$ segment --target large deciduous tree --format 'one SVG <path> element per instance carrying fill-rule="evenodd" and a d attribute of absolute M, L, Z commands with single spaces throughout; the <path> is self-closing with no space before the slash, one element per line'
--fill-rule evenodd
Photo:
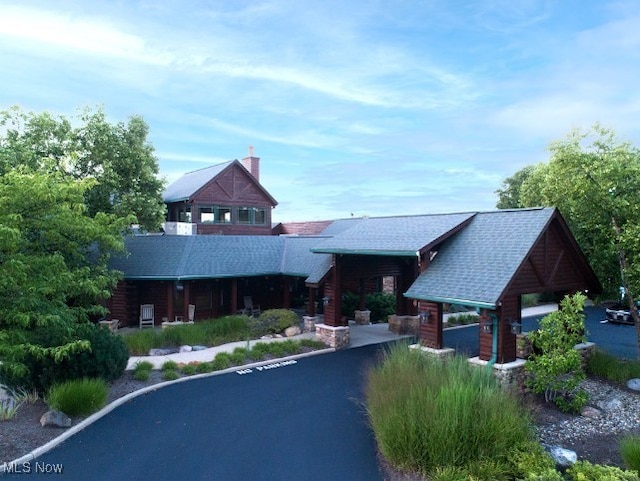
<path fill-rule="evenodd" d="M 625 297 L 634 318 L 640 342 L 640 323 L 634 301 L 640 292 L 640 150 L 631 144 L 618 139 L 613 131 L 597 125 L 588 131 L 574 130 L 565 139 L 552 143 L 550 147 L 551 156 L 549 162 L 535 166 L 524 181 L 519 192 L 521 206 L 529 207 L 542 205 L 558 207 L 567 221 L 578 242 L 585 253 L 609 296 L 618 296 L 620 285 L 624 288 Z"/>
<path fill-rule="evenodd" d="M 520 192 L 523 184 L 530 176 L 534 170 L 536 166 L 527 166 L 525 167 L 503 181 L 501 188 L 495 191 L 499 198 L 496 207 L 499 209 L 512 209 L 526 207 L 522 204 Z"/>
<path fill-rule="evenodd" d="M 112 124 L 107 121 L 103 110 L 84 110 L 75 121 L 76 126 L 63 116 L 55 117 L 48 113 L 26 113 L 15 107 L 0 113 L 0 128 L 4 130 L 0 135 L 0 174 L 7 172 L 11 169 L 25 166 L 38 171 L 63 173 L 75 179 L 92 179 L 96 180 L 85 190 L 85 202 L 90 216 L 100 212 L 122 216 L 135 215 L 135 221 L 148 230 L 157 230 L 164 219 L 165 208 L 162 198 L 163 181 L 158 178 L 158 164 L 153 152 L 153 148 L 147 139 L 149 128 L 141 117 L 133 115 L 126 124 L 122 122 Z"/>
<path fill-rule="evenodd" d="M 26 368 L 22 362 L 27 354 L 38 357 L 48 356 L 58 360 L 79 349 L 87 349 L 88 343 L 81 341 L 72 341 L 59 346 L 44 347 L 30 342 L 28 333 L 37 328 L 55 328 L 72 330 L 73 326 L 103 312 L 100 302 L 109 296 L 118 279 L 118 273 L 108 269 L 107 262 L 110 253 L 124 250 L 123 232 L 133 219 L 100 212 L 93 216 L 88 216 L 84 195 L 96 181 L 88 179 L 77 181 L 60 172 L 43 172 L 21 167 L 0 175 L 0 360 L 2 371 L 16 373 Z"/>

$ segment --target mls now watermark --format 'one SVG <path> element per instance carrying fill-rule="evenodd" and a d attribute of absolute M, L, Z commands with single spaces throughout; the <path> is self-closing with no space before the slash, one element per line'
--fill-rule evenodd
<path fill-rule="evenodd" d="M 58 463 L 34 462 L 28 462 L 20 463 L 12 462 L 8 463 L 4 462 L 1 466 L 0 472 L 19 474 L 30 474 L 34 473 L 41 474 L 63 474 L 64 468 L 62 464 Z"/>

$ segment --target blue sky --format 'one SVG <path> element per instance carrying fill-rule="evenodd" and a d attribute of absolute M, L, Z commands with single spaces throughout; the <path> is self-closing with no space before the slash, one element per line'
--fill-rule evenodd
<path fill-rule="evenodd" d="M 27 110 L 72 116 L 85 106 L 103 106 L 111 121 L 125 121 L 131 114 L 141 114 L 150 127 L 150 140 L 155 147 L 162 175 L 170 182 L 187 171 L 247 155 L 250 144 L 261 159 L 261 182 L 279 202 L 274 212 L 274 221 L 291 221 L 494 209 L 501 181 L 526 165 L 548 159 L 547 145 L 577 127 L 588 128 L 596 122 L 615 129 L 621 138 L 640 144 L 640 2 L 585 0 L 320 0 L 190 1 L 186 0 L 128 1 L 75 0 L 0 2 L 0 110 L 16 104 Z"/>

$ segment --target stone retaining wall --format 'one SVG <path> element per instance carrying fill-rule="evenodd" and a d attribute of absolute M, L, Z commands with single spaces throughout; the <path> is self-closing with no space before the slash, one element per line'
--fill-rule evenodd
<path fill-rule="evenodd" d="M 408 316 L 410 315 L 399 316 L 394 314 L 388 316 L 389 331 L 399 335 L 404 335 L 408 334 L 410 335 L 419 336 L 419 327 L 420 325 L 419 316 Z"/>

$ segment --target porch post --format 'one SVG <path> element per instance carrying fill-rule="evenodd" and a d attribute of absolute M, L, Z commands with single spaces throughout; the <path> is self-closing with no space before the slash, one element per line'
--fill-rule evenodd
<path fill-rule="evenodd" d="M 238 291 L 237 278 L 232 278 L 231 280 L 230 307 L 232 316 L 233 315 L 237 313 L 238 309 L 238 301 L 237 297 L 238 295 Z"/>
<path fill-rule="evenodd" d="M 443 311 L 442 304 L 424 301 L 419 301 L 419 312 L 420 324 L 419 331 L 421 344 L 427 347 L 435 349 L 443 349 Z"/>
<path fill-rule="evenodd" d="M 366 308 L 366 279 L 361 277 L 360 282 L 360 295 L 359 306 L 359 310 L 364 311 Z"/>
<path fill-rule="evenodd" d="M 291 304 L 291 295 L 290 291 L 291 283 L 290 278 L 288 277 L 283 276 L 282 282 L 283 296 L 283 307 L 287 309 L 290 308 Z"/>
<path fill-rule="evenodd" d="M 190 289 L 191 281 L 184 281 L 183 284 L 183 311 L 182 315 L 185 322 L 188 320 L 188 307 L 190 303 Z"/>
<path fill-rule="evenodd" d="M 173 293 L 174 294 L 174 281 L 166 281 L 166 286 L 167 308 L 167 321 L 174 321 Z"/>
<path fill-rule="evenodd" d="M 307 312 L 308 316 L 313 317 L 317 316 L 316 315 L 316 293 L 317 289 L 310 286 L 309 291 L 309 299 L 308 303 Z"/>

